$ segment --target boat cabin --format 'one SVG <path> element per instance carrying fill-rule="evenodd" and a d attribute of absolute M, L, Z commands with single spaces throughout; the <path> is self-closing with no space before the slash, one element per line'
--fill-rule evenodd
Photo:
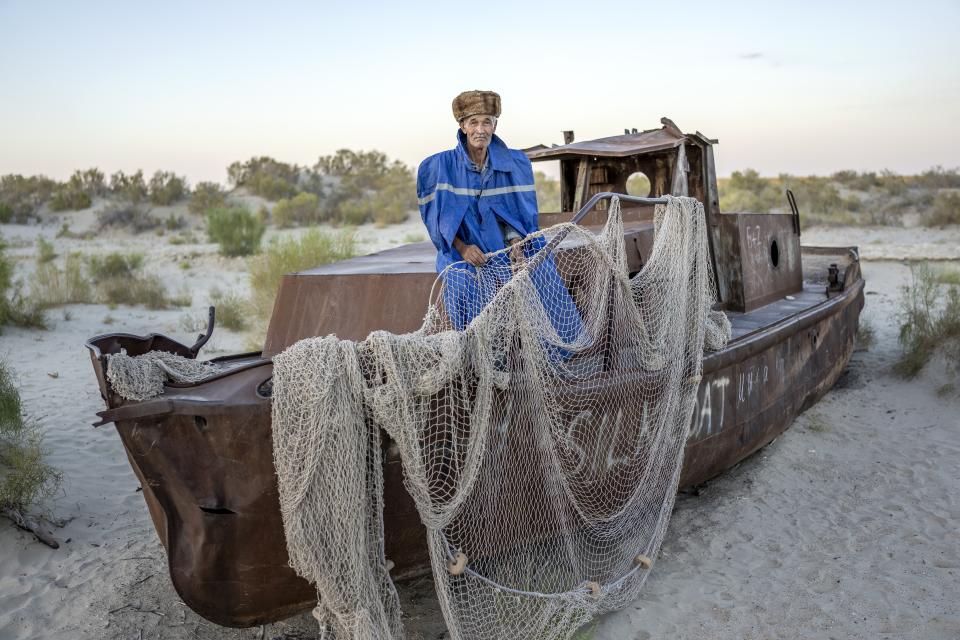
<path fill-rule="evenodd" d="M 657 197 L 664 195 L 692 196 L 704 204 L 710 230 L 710 242 L 721 308 L 727 311 L 747 312 L 802 289 L 799 219 L 796 214 L 725 212 L 720 211 L 713 147 L 718 141 L 701 133 L 685 134 L 668 118 L 661 118 L 662 128 L 580 142 L 576 142 L 572 131 L 563 132 L 566 144 L 550 146 L 539 145 L 525 150 L 532 162 L 559 161 L 561 212 L 540 212 L 541 227 L 568 221 L 592 195 L 602 192 L 627 193 L 628 179 L 640 172 L 649 180 L 649 193 L 633 193 L 629 195 Z M 649 225 L 649 239 L 636 245 L 641 263 L 645 262 L 644 252 L 652 247 L 653 207 L 622 202 L 622 212 L 627 228 Z M 582 222 L 587 226 L 602 225 L 606 218 L 605 201 Z"/>

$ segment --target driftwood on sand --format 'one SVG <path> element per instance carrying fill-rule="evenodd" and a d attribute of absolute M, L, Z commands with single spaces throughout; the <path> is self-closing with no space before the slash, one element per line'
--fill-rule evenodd
<path fill-rule="evenodd" d="M 52 534 L 33 518 L 17 509 L 11 508 L 4 508 L 1 514 L 9 519 L 18 527 L 31 533 L 41 542 L 52 548 L 59 549 L 59 544 Z"/>

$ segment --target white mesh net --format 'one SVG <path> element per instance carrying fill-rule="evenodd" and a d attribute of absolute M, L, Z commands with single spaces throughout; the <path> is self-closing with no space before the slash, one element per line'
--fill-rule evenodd
<path fill-rule="evenodd" d="M 360 343 L 332 336 L 302 340 L 274 358 L 273 446 L 290 566 L 318 587 L 316 615 L 329 638 L 403 638 L 400 609 L 383 550 L 383 490 L 380 430 L 384 429 L 399 446 L 407 488 L 426 528 L 438 596 L 452 639 L 566 639 L 593 616 L 635 600 L 660 547 L 675 498 L 707 333 L 712 348 L 721 348 L 731 333 L 725 315 L 710 312 L 714 296 L 703 207 L 694 199 L 673 197 L 655 209 L 655 249 L 640 273 L 628 278 L 619 201 L 613 200 L 607 225 L 599 236 L 574 225 L 559 225 L 527 237 L 518 248 L 494 254 L 475 272 L 455 264 L 439 277 L 440 291 L 419 332 L 401 336 L 377 331 Z"/>
<path fill-rule="evenodd" d="M 155 350 L 136 356 L 129 356 L 125 351 L 107 355 L 107 363 L 106 376 L 114 391 L 124 399 L 141 401 L 155 397 L 163 393 L 164 385 L 169 381 L 180 383 L 196 383 L 217 374 L 220 370 L 219 366 L 213 363 L 198 361 L 164 351 Z"/>

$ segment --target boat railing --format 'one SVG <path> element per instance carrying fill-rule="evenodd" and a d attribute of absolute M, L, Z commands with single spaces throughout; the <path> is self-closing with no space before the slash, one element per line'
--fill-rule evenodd
<path fill-rule="evenodd" d="M 667 197 L 643 197 L 611 192 L 601 192 L 592 196 L 574 216 L 570 221 L 573 225 L 581 222 L 592 209 L 601 201 L 617 197 L 623 201 L 637 204 L 648 205 L 667 204 Z M 526 268 L 531 271 L 535 270 L 557 247 L 567 236 L 570 231 L 569 227 L 560 230 L 527 264 Z"/>

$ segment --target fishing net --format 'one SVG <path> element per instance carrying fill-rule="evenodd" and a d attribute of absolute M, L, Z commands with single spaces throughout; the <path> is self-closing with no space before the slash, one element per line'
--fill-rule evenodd
<path fill-rule="evenodd" d="M 198 361 L 164 351 L 155 350 L 136 356 L 129 356 L 125 351 L 107 355 L 107 365 L 106 376 L 112 388 L 117 394 L 126 399 L 140 401 L 156 397 L 163 393 L 164 385 L 169 381 L 180 383 L 192 383 L 199 382 L 216 374 L 221 370 L 217 364 Z"/>
<path fill-rule="evenodd" d="M 384 555 L 381 428 L 396 442 L 402 459 L 405 485 L 425 526 L 438 598 L 452 639 L 567 639 L 594 616 L 635 600 L 662 542 L 674 501 L 701 368 L 705 334 L 711 335 L 711 348 L 721 348 L 731 334 L 724 314 L 710 312 L 714 298 L 703 206 L 694 199 L 671 197 L 656 209 L 653 253 L 640 272 L 629 278 L 619 200 L 612 201 L 608 222 L 600 235 L 567 223 L 530 235 L 519 245 L 492 255 L 481 269 L 454 264 L 442 274 L 421 329 L 405 336 L 376 331 L 361 343 L 327 337 L 302 340 L 274 358 L 273 446 L 290 566 L 318 587 L 319 603 L 314 613 L 326 638 L 403 638 L 400 607 Z"/>

